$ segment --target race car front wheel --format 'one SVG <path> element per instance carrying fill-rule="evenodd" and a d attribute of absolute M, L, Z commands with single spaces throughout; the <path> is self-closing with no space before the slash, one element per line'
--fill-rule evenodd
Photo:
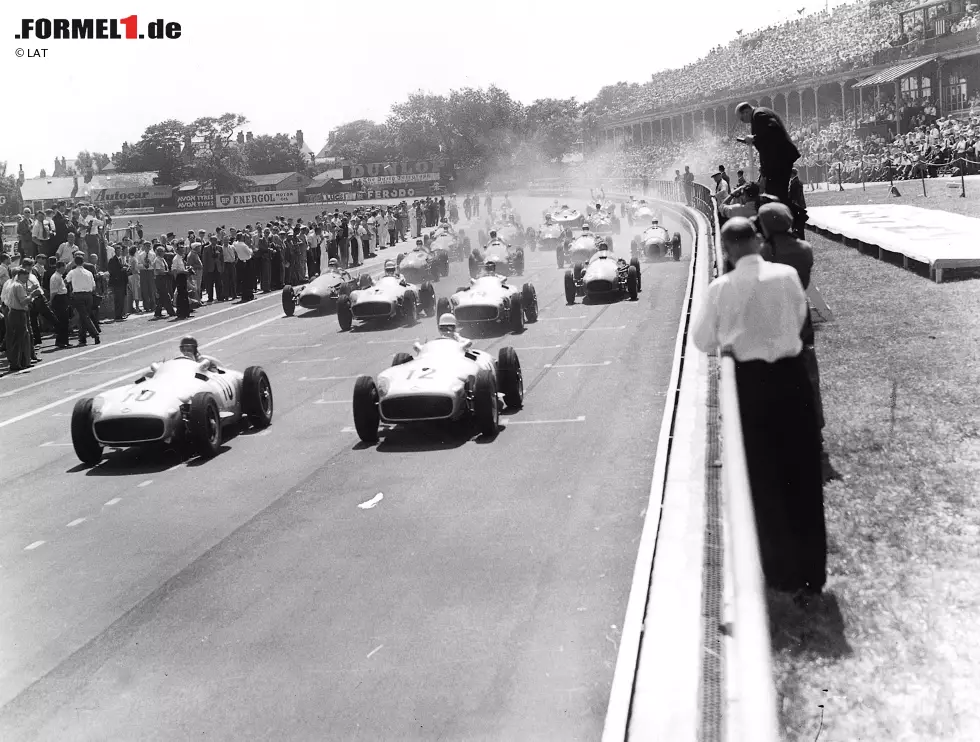
<path fill-rule="evenodd" d="M 402 308 L 402 318 L 403 322 L 406 327 L 413 327 L 418 321 L 418 307 L 414 294 L 407 294 L 404 298 Z"/>
<path fill-rule="evenodd" d="M 637 257 L 633 257 L 630 261 L 629 265 L 636 268 L 637 284 L 637 291 L 640 292 L 642 291 L 642 278 L 640 261 Z"/>
<path fill-rule="evenodd" d="M 242 390 L 242 411 L 252 426 L 256 428 L 267 428 L 271 423 L 273 412 L 273 398 L 270 381 L 266 373 L 261 367 L 252 366 L 245 369 Z"/>
<path fill-rule="evenodd" d="M 505 404 L 511 409 L 520 409 L 523 404 L 524 390 L 522 373 L 518 356 L 513 347 L 507 346 L 499 349 L 497 366 L 498 374 L 498 388 L 503 395 Z"/>
<path fill-rule="evenodd" d="M 211 458 L 217 455 L 220 449 L 222 441 L 221 421 L 218 404 L 211 392 L 199 392 L 191 399 L 188 423 L 190 443 L 202 458 Z"/>
<path fill-rule="evenodd" d="M 358 377 L 355 383 L 353 395 L 353 413 L 356 432 L 361 440 L 368 443 L 377 442 L 379 437 L 378 433 L 380 424 L 379 397 L 377 386 L 373 378 L 367 375 L 363 375 Z"/>
<path fill-rule="evenodd" d="M 576 293 L 575 279 L 571 270 L 566 270 L 564 280 L 564 286 L 565 296 L 567 304 L 571 305 L 575 303 Z"/>
<path fill-rule="evenodd" d="M 439 319 L 442 315 L 451 311 L 449 298 L 445 297 L 440 297 L 437 302 L 435 316 L 438 325 Z"/>
<path fill-rule="evenodd" d="M 638 289 L 638 272 L 635 266 L 630 265 L 628 270 L 626 282 L 628 296 L 630 300 L 637 301 Z"/>
<path fill-rule="evenodd" d="M 295 312 L 295 293 L 294 288 L 290 285 L 286 285 L 283 289 L 281 297 L 282 305 L 283 310 L 286 316 L 293 316 Z"/>
<path fill-rule="evenodd" d="M 420 288 L 420 310 L 427 315 L 431 315 L 434 311 L 436 298 L 434 288 L 430 282 L 423 282 Z"/>
<path fill-rule="evenodd" d="M 351 330 L 353 323 L 353 315 L 349 296 L 344 296 L 339 299 L 337 307 L 337 316 L 340 329 L 345 332 Z"/>
<path fill-rule="evenodd" d="M 499 431 L 499 409 L 497 395 L 496 381 L 492 373 L 486 369 L 481 369 L 477 375 L 474 388 L 474 415 L 479 432 L 485 436 L 495 436 Z"/>
<path fill-rule="evenodd" d="M 537 321 L 538 311 L 538 305 L 535 287 L 530 283 L 525 283 L 522 288 L 522 300 L 526 323 L 533 323 Z"/>
<path fill-rule="evenodd" d="M 93 398 L 84 398 L 79 400 L 74 407 L 71 420 L 71 428 L 72 444 L 76 454 L 81 462 L 89 466 L 94 466 L 101 462 L 103 454 L 103 446 L 99 444 L 94 434 L 92 409 L 93 403 Z"/>
<path fill-rule="evenodd" d="M 520 296 L 515 296 L 511 301 L 511 313 L 510 317 L 511 331 L 516 334 L 524 331 L 524 325 L 523 303 Z"/>

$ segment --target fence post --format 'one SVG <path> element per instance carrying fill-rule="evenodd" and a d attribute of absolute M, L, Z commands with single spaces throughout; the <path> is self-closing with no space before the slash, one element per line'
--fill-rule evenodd
<path fill-rule="evenodd" d="M 965 169 L 966 161 L 961 159 L 961 165 L 960 169 L 961 173 L 961 191 L 960 198 L 966 198 L 965 187 Z"/>
<path fill-rule="evenodd" d="M 918 165 L 918 169 L 920 173 L 920 178 L 922 186 L 923 194 L 924 197 L 927 197 L 925 180 L 924 173 L 924 169 L 920 160 Z"/>
<path fill-rule="evenodd" d="M 842 165 L 839 161 L 837 166 L 838 174 L 838 181 L 839 191 L 844 191 L 842 177 Z"/>

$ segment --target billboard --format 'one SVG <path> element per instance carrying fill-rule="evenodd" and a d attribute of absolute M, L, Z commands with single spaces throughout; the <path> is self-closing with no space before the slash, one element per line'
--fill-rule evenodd
<path fill-rule="evenodd" d="M 170 199 L 174 188 L 168 186 L 146 186 L 142 187 L 94 189 L 90 193 L 90 197 L 93 202 L 98 203 L 120 201 L 136 201 L 152 199 Z"/>
<path fill-rule="evenodd" d="M 204 190 L 180 193 L 177 193 L 174 199 L 177 211 L 190 210 L 203 210 L 215 208 L 215 194 L 213 190 L 206 189 Z"/>
<path fill-rule="evenodd" d="M 424 160 L 420 161 L 386 162 L 348 165 L 343 167 L 343 179 L 348 179 L 389 176 L 409 176 L 440 172 L 444 163 L 440 160 Z M 406 182 L 406 178 L 399 178 L 394 182 Z"/>
<path fill-rule="evenodd" d="M 362 198 L 367 199 L 382 199 L 397 198 L 401 199 L 414 198 L 433 194 L 433 187 L 437 184 L 427 183 L 413 185 L 398 185 L 390 187 L 383 187 L 362 191 Z"/>
<path fill-rule="evenodd" d="M 354 192 L 339 192 L 335 193 L 309 193 L 303 196 L 303 203 L 320 203 L 343 202 L 353 201 L 357 199 L 357 194 Z"/>
<path fill-rule="evenodd" d="M 215 208 L 236 208 L 252 206 L 292 204 L 299 203 L 299 190 L 284 190 L 282 191 L 262 191 L 247 193 L 219 194 L 215 196 Z"/>
<path fill-rule="evenodd" d="M 416 183 L 435 182 L 439 180 L 440 176 L 438 172 L 413 175 L 398 175 L 366 177 L 360 178 L 360 182 L 369 187 L 376 186 L 388 186 L 395 185 L 400 186 L 404 184 Z"/>

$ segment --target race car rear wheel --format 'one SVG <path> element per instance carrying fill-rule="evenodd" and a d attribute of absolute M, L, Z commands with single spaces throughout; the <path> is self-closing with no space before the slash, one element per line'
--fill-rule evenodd
<path fill-rule="evenodd" d="M 635 266 L 630 265 L 628 270 L 626 282 L 628 296 L 630 300 L 637 301 L 638 287 L 638 272 Z"/>
<path fill-rule="evenodd" d="M 266 373 L 261 367 L 252 366 L 245 369 L 242 390 L 242 411 L 252 426 L 258 428 L 268 427 L 271 423 L 273 412 L 273 398 L 270 381 Z"/>
<path fill-rule="evenodd" d="M 584 265 L 580 262 L 576 262 L 573 266 L 572 271 L 574 279 L 577 281 L 581 280 L 584 272 Z"/>
<path fill-rule="evenodd" d="M 524 324 L 523 303 L 520 296 L 515 296 L 511 301 L 511 312 L 510 319 L 512 333 L 521 333 L 524 329 Z"/>
<path fill-rule="evenodd" d="M 673 256 L 675 261 L 679 261 L 681 257 L 681 237 L 680 233 L 675 232 L 673 240 Z"/>
<path fill-rule="evenodd" d="M 418 307 L 414 294 L 406 294 L 403 301 L 402 310 L 402 319 L 405 326 L 411 327 L 418 323 Z"/>
<path fill-rule="evenodd" d="M 372 376 L 362 375 L 356 379 L 353 395 L 353 414 L 356 432 L 361 440 L 368 443 L 377 442 L 380 423 L 379 396 L 377 386 Z"/>
<path fill-rule="evenodd" d="M 286 285 L 283 289 L 281 297 L 282 305 L 283 310 L 286 316 L 294 316 L 296 304 L 295 299 L 295 289 L 290 285 Z"/>
<path fill-rule="evenodd" d="M 437 302 L 435 316 L 438 325 L 439 317 L 446 313 L 451 313 L 451 307 L 448 297 L 440 297 Z"/>
<path fill-rule="evenodd" d="M 640 292 L 642 291 L 642 276 L 640 262 L 637 257 L 633 257 L 630 261 L 630 266 L 636 267 L 637 283 L 637 291 Z"/>
<path fill-rule="evenodd" d="M 211 458 L 217 455 L 220 449 L 222 441 L 221 421 L 218 403 L 211 392 L 199 392 L 191 398 L 188 420 L 188 427 L 189 439 L 193 447 L 202 458 Z"/>
<path fill-rule="evenodd" d="M 423 282 L 420 288 L 419 307 L 424 314 L 431 315 L 434 311 L 436 298 L 434 288 L 430 282 Z"/>
<path fill-rule="evenodd" d="M 567 304 L 571 305 L 575 303 L 576 291 L 575 279 L 571 270 L 566 270 L 564 280 L 564 286 L 565 296 Z"/>
<path fill-rule="evenodd" d="M 339 299 L 337 306 L 337 319 L 341 330 L 345 332 L 351 330 L 353 323 L 353 317 L 350 298 L 349 296 L 344 296 Z"/>
<path fill-rule="evenodd" d="M 532 323 L 537 321 L 538 311 L 538 305 L 535 287 L 530 283 L 525 283 L 522 288 L 522 300 L 525 317 L 526 322 Z"/>
<path fill-rule="evenodd" d="M 518 356 L 513 347 L 507 346 L 499 349 L 497 366 L 498 378 L 498 388 L 503 395 L 506 406 L 511 409 L 518 409 L 522 407 L 524 394 L 523 377 Z"/>
<path fill-rule="evenodd" d="M 95 466 L 101 461 L 103 454 L 103 447 L 96 439 L 93 426 L 93 398 L 84 398 L 77 401 L 72 412 L 71 427 L 72 444 L 76 454 L 82 463 L 89 466 Z"/>
<path fill-rule="evenodd" d="M 477 373 L 474 389 L 474 416 L 479 432 L 486 436 L 495 436 L 499 431 L 499 409 L 497 395 L 496 381 L 492 373 L 486 369 L 482 369 Z"/>

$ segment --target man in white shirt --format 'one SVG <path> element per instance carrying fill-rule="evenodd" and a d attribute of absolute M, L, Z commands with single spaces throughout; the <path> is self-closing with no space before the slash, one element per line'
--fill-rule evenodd
<path fill-rule="evenodd" d="M 65 277 L 66 282 L 71 285 L 72 291 L 71 302 L 77 313 L 79 322 L 79 346 L 87 345 L 86 330 L 93 336 L 95 344 L 100 344 L 100 332 L 92 321 L 93 299 L 95 288 L 95 279 L 91 272 L 83 267 L 84 261 L 84 255 L 76 254 L 73 261 L 75 266 Z"/>
<path fill-rule="evenodd" d="M 55 256 L 58 262 L 63 262 L 67 265 L 72 262 L 74 253 L 78 248 L 76 241 L 76 236 L 74 232 L 69 232 L 65 242 L 60 245 Z"/>
<path fill-rule="evenodd" d="M 55 271 L 52 275 L 50 281 L 50 306 L 57 320 L 55 327 L 56 339 L 55 344 L 56 348 L 70 348 L 70 305 L 67 284 L 64 277 L 67 267 L 67 263 L 59 260 Z"/>
<path fill-rule="evenodd" d="M 721 238 L 735 269 L 713 281 L 693 323 L 693 343 L 705 353 L 721 350 L 734 356 L 743 436 L 760 544 L 763 570 L 768 584 L 774 589 L 805 594 L 820 593 L 826 581 L 826 547 L 819 432 L 813 389 L 803 360 L 800 334 L 807 312 L 806 295 L 795 267 L 765 262 L 760 255 L 763 242 L 748 219 L 733 216 L 721 230 Z"/>
<path fill-rule="evenodd" d="M 232 246 L 237 260 L 237 267 L 241 297 L 240 304 L 254 299 L 255 278 L 252 268 L 252 256 L 253 252 L 250 246 L 244 242 L 244 235 L 239 231 Z"/>

